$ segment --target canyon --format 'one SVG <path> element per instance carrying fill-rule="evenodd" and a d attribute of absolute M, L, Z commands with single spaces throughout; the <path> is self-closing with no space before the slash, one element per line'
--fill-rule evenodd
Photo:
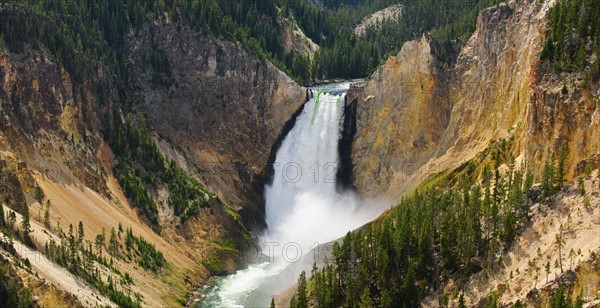
<path fill-rule="evenodd" d="M 253 249 L 267 225 L 265 187 L 273 180 L 275 156 L 309 99 L 309 91 L 268 60 L 253 55 L 239 43 L 160 18 L 127 35 L 125 89 L 130 101 L 120 99 L 114 70 L 100 63 L 83 79 L 75 78 L 47 48 L 27 48 L 19 54 L 0 47 L 0 194 L 5 213 L 16 211 L 19 225 L 26 210 L 31 215 L 33 244 L 41 251 L 51 238 L 60 241 L 63 227 L 85 225 L 85 240 L 94 243 L 97 234 L 125 227 L 163 252 L 168 266 L 156 274 L 136 265 L 135 261 L 104 254 L 119 271 L 128 272 L 134 282 L 129 291 L 140 294 L 144 306 L 190 305 L 203 293 L 201 288 L 213 276 L 233 273 L 248 265 L 243 252 Z M 515 246 L 506 252 L 507 264 L 492 278 L 479 273 L 471 277 L 466 288 L 451 280 L 441 287 L 448 294 L 463 290 L 467 305 L 483 304 L 488 294 L 498 292 L 502 303 L 546 301 L 560 279 L 570 280 L 572 299 L 584 288 L 590 306 L 599 305 L 599 281 L 600 225 L 597 172 L 584 180 L 592 209 L 585 208 L 574 183 L 584 172 L 587 163 L 600 168 L 600 83 L 586 83 L 583 71 L 556 73 L 540 57 L 546 38 L 547 12 L 556 2 L 511 0 L 480 11 L 474 32 L 460 50 L 453 50 L 427 33 L 403 44 L 399 54 L 389 57 L 369 78 L 352 83 L 345 100 L 339 147 L 338 184 L 362 197 L 384 199 L 392 207 L 437 176 L 459 170 L 497 142 L 505 142 L 515 162 L 532 170 L 538 183 L 546 160 L 566 147 L 567 184 L 553 205 L 538 203 Z M 178 219 L 169 203 L 170 188 L 163 185 L 149 193 L 158 206 L 158 225 L 152 225 L 126 195 L 113 170 L 120 159 L 110 147 L 120 124 L 126 119 L 131 109 L 145 118 L 151 137 L 161 154 L 216 196 L 197 215 L 184 222 Z M 32 286 L 33 297 L 50 306 L 75 302 L 85 307 L 114 302 L 85 288 L 79 296 L 76 278 L 44 256 L 30 271 L 20 267 L 17 275 Z M 574 236 L 567 238 L 566 248 L 584 251 L 577 256 L 573 278 L 553 273 L 550 282 L 536 288 L 524 271 L 527 257 L 536 253 L 531 243 L 535 242 L 545 255 L 555 254 L 552 235 L 542 236 L 545 231 L 557 232 L 553 221 L 566 221 L 572 213 L 578 213 L 572 223 Z M 286 29 L 286 48 L 312 56 L 318 47 L 296 27 Z M 34 263 L 27 245 L 16 240 L 20 258 Z M 424 304 L 436 306 L 443 294 L 434 292 L 426 297 Z M 50 203 L 50 228 L 42 216 L 46 203 Z M 169 64 L 160 68 L 149 64 L 154 58 Z M 104 278 L 111 276 L 109 267 L 96 262 L 106 273 Z M 284 293 L 278 297 L 278 304 L 290 302 Z M 393 7 L 390 12 L 401 15 L 402 8 Z M 2 257 L 10 259 L 12 254 L 2 251 Z M 519 284 L 506 283 L 511 278 Z"/>

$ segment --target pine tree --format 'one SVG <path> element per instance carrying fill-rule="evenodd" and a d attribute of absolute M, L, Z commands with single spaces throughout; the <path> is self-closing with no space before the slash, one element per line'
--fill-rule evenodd
<path fill-rule="evenodd" d="M 416 288 L 416 275 L 411 264 L 408 269 L 405 280 L 403 286 L 403 291 L 402 289 L 404 295 L 403 299 L 405 304 L 409 307 L 414 307 L 418 305 L 419 296 L 418 291 Z"/>
<path fill-rule="evenodd" d="M 75 262 L 77 251 L 77 239 L 76 239 L 74 234 L 73 225 L 69 223 L 68 240 L 69 258 L 69 262 L 72 264 L 76 263 Z"/>
<path fill-rule="evenodd" d="M 496 308 L 498 307 L 496 295 L 492 294 L 488 296 L 488 299 L 485 307 L 488 308 Z"/>
<path fill-rule="evenodd" d="M 579 176 L 578 181 L 578 189 L 581 196 L 585 196 L 586 194 L 585 186 L 585 182 L 582 176 Z"/>
<path fill-rule="evenodd" d="M 111 230 L 110 238 L 109 241 L 110 253 L 115 256 L 117 256 L 118 252 L 118 242 L 117 240 L 115 228 L 113 227 Z"/>
<path fill-rule="evenodd" d="M 558 253 L 558 265 L 559 263 L 561 273 L 563 273 L 562 258 L 562 248 L 565 241 L 563 237 L 563 226 L 564 225 L 560 224 L 559 228 L 559 232 L 560 233 L 556 234 L 555 241 L 555 243 L 557 247 Z"/>
<path fill-rule="evenodd" d="M 381 298 L 379 306 L 380 308 L 384 308 L 391 307 L 392 305 L 392 298 L 390 292 L 387 290 L 389 289 L 384 289 L 382 293 L 381 294 Z"/>
<path fill-rule="evenodd" d="M 557 291 L 553 294 L 550 304 L 550 307 L 555 308 L 562 308 L 571 306 L 569 305 L 568 305 L 563 286 L 561 285 Z"/>
<path fill-rule="evenodd" d="M 552 154 L 546 161 L 543 170 L 541 187 L 544 198 L 546 199 L 554 194 L 555 186 L 554 180 L 556 179 L 555 170 L 554 160 L 554 156 Z"/>
<path fill-rule="evenodd" d="M 482 176 L 483 177 L 484 193 L 484 197 L 482 206 L 484 210 L 485 230 L 485 234 L 484 238 L 486 243 L 489 243 L 491 236 L 492 215 L 491 214 L 491 174 L 488 166 L 486 165 L 484 168 Z M 489 247 L 486 249 L 489 250 Z"/>
<path fill-rule="evenodd" d="M 360 301 L 359 308 L 373 308 L 374 306 L 372 301 L 371 298 L 368 286 L 366 286 L 363 290 Z"/>
<path fill-rule="evenodd" d="M 35 191 L 35 198 L 41 205 L 42 200 L 44 196 L 44 194 L 41 188 L 37 185 L 36 184 Z"/>
<path fill-rule="evenodd" d="M 302 271 L 298 280 L 297 295 L 297 307 L 300 308 L 307 308 L 308 306 L 307 292 L 306 273 Z"/>
<path fill-rule="evenodd" d="M 29 210 L 27 207 L 24 211 L 21 224 L 22 228 L 24 241 L 29 245 L 32 245 L 33 243 L 30 236 L 31 230 L 30 221 Z"/>
<path fill-rule="evenodd" d="M 14 225 L 16 222 L 16 215 L 14 211 L 9 211 L 8 219 L 9 225 L 9 229 L 13 229 Z"/>
<path fill-rule="evenodd" d="M 128 252 L 130 251 L 133 246 L 135 241 L 135 237 L 134 236 L 131 228 L 128 228 L 126 231 L 125 241 L 125 245 Z"/>
<path fill-rule="evenodd" d="M 273 296 L 271 300 L 270 308 L 276 308 L 274 298 Z"/>
<path fill-rule="evenodd" d="M 102 255 L 102 250 L 105 244 L 105 230 L 103 227 L 101 233 L 96 236 L 95 241 L 95 248 L 99 257 L 100 256 Z"/>
<path fill-rule="evenodd" d="M 572 271 L 573 263 L 573 258 L 577 255 L 573 249 L 574 248 L 571 248 L 568 255 L 570 260 L 570 263 L 569 270 Z"/>
<path fill-rule="evenodd" d="M 47 200 L 44 215 L 44 224 L 47 229 L 49 229 L 51 228 L 50 217 L 50 200 Z"/>
<path fill-rule="evenodd" d="M 563 145 L 560 149 L 559 154 L 558 168 L 557 169 L 556 176 L 557 178 L 555 182 L 559 189 L 560 188 L 564 185 L 564 183 L 566 175 L 566 161 L 568 154 L 568 150 L 567 146 Z"/>
<path fill-rule="evenodd" d="M 549 277 L 550 270 L 551 264 L 550 266 L 550 261 L 548 260 L 545 266 L 546 278 L 546 283 L 548 283 L 548 275 Z"/>
<path fill-rule="evenodd" d="M 82 221 L 80 221 L 78 227 L 77 245 L 79 249 L 81 249 L 85 234 L 84 227 Z"/>
<path fill-rule="evenodd" d="M 6 224 L 5 217 L 4 207 L 1 201 L 0 202 L 0 227 L 2 227 Z"/>

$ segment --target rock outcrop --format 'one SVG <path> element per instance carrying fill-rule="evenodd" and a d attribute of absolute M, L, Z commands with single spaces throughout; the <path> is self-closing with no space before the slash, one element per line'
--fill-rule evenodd
<path fill-rule="evenodd" d="M 380 28 L 383 23 L 391 21 L 396 21 L 400 19 L 402 15 L 403 5 L 401 4 L 395 4 L 374 13 L 364 18 L 354 29 L 354 33 L 359 37 L 365 35 L 367 29 L 371 28 L 377 30 Z"/>
<path fill-rule="evenodd" d="M 113 99 L 108 95 L 101 95 L 96 85 L 103 84 L 110 90 L 110 80 L 101 73 L 107 69 L 98 65 L 98 75 L 95 79 L 82 82 L 75 82 L 65 68 L 44 50 L 27 49 L 24 53 L 16 54 L 0 50 L 0 118 L 0 151 L 4 151 L 0 158 L 6 160 L 9 168 L 18 173 L 25 184 L 32 181 L 23 180 L 28 169 L 36 170 L 62 183 L 84 185 L 103 193 L 107 192 L 105 181 L 106 174 L 98 155 L 102 141 L 101 133 L 104 125 L 108 129 L 112 122 Z"/>
<path fill-rule="evenodd" d="M 283 41 L 283 46 L 286 52 L 293 52 L 313 58 L 314 54 L 320 48 L 312 39 L 308 38 L 293 18 L 289 19 L 280 17 L 279 22 L 282 30 L 280 35 Z"/>
<path fill-rule="evenodd" d="M 150 25 L 141 30 L 131 41 L 130 59 L 131 63 L 131 88 L 140 98 L 140 109 L 147 115 L 150 125 L 165 139 L 182 151 L 188 162 L 190 171 L 199 173 L 206 184 L 229 204 L 244 211 L 243 216 L 249 224 L 260 226 L 264 224 L 263 187 L 268 178 L 267 168 L 269 157 L 288 120 L 306 101 L 306 91 L 269 62 L 256 60 L 246 53 L 239 45 L 186 29 L 177 30 L 175 26 L 167 23 Z M 172 78 L 168 85 L 156 86 L 156 72 L 147 61 L 153 49 L 164 55 Z"/>
<path fill-rule="evenodd" d="M 476 31 L 461 51 L 454 67 L 444 67 L 436 59 L 435 41 L 427 38 L 406 43 L 398 55 L 388 60 L 364 86 L 354 88 L 349 95 L 349 104 L 356 104 L 356 134 L 352 144 L 351 156 L 354 173 L 353 185 L 361 192 L 368 195 L 382 194 L 392 198 L 414 189 L 418 184 L 431 175 L 457 166 L 471 158 L 496 139 L 513 137 L 516 141 L 511 153 L 534 170 L 540 170 L 549 150 L 557 152 L 560 146 L 567 145 L 571 151 L 567 163 L 571 173 L 579 161 L 600 150 L 600 133 L 597 92 L 600 87 L 596 83 L 584 88 L 581 84 L 581 76 L 557 76 L 545 70 L 539 56 L 545 33 L 546 13 L 551 2 L 512 1 L 483 10 L 478 18 Z M 573 85 L 568 94 L 560 94 L 564 77 Z"/>

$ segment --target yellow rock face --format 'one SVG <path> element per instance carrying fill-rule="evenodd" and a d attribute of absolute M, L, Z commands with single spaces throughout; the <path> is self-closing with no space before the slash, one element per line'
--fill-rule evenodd
<path fill-rule="evenodd" d="M 567 95 L 560 94 L 564 76 L 559 77 L 549 73 L 544 75 L 540 67 L 539 54 L 542 48 L 546 9 L 543 4 L 531 3 L 503 4 L 482 11 L 478 18 L 477 29 L 460 53 L 455 66 L 448 68 L 436 59 L 436 41 L 425 36 L 419 40 L 407 42 L 397 56 L 389 59 L 364 86 L 354 88 L 349 94 L 348 104 L 357 104 L 356 120 L 357 130 L 353 145 L 354 184 L 361 193 L 368 195 L 383 195 L 393 198 L 411 190 L 427 176 L 456 166 L 470 159 L 493 141 L 502 138 L 514 137 L 516 141 L 511 153 L 534 170 L 539 170 L 549 151 L 557 151 L 564 144 L 570 149 L 568 164 L 571 170 L 581 160 L 600 151 L 598 99 L 598 85 L 593 83 L 589 89 L 583 89 L 578 83 L 579 76 L 566 76 L 568 84 L 572 84 Z"/>

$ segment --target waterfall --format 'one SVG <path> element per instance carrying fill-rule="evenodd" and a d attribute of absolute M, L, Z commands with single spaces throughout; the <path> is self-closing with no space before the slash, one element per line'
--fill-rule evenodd
<path fill-rule="evenodd" d="M 343 83 L 313 87 L 310 91 L 309 101 L 305 105 L 292 130 L 288 133 L 277 152 L 275 161 L 273 165 L 275 172 L 272 183 L 265 186 L 266 218 L 268 228 L 261 238 L 262 253 L 269 257 L 268 261 L 254 264 L 232 275 L 219 280 L 208 288 L 200 307 L 241 307 L 268 306 L 271 297 L 292 286 L 302 270 L 310 270 L 313 260 L 300 259 L 319 244 L 323 244 L 344 236 L 348 232 L 377 217 L 381 212 L 381 207 L 372 205 L 361 207 L 359 201 L 352 193 L 336 191 L 336 177 L 339 161 L 338 146 L 342 130 L 344 102 L 349 83 Z"/>
<path fill-rule="evenodd" d="M 336 197 L 336 177 L 339 158 L 338 151 L 345 93 L 335 93 L 325 92 L 328 88 L 313 88 L 310 94 L 310 99 L 299 116 L 294 127 L 287 135 L 277 153 L 274 165 L 275 174 L 271 185 L 267 185 L 265 189 L 267 233 L 263 239 L 270 242 L 279 242 L 281 246 L 291 242 L 299 244 L 303 251 L 316 242 L 331 240 L 331 236 L 324 237 L 329 227 L 325 211 L 333 210 L 328 204 L 334 205 Z M 345 90 L 344 85 L 329 88 L 329 90 Z M 320 233 L 314 234 L 317 229 L 324 229 Z"/>

